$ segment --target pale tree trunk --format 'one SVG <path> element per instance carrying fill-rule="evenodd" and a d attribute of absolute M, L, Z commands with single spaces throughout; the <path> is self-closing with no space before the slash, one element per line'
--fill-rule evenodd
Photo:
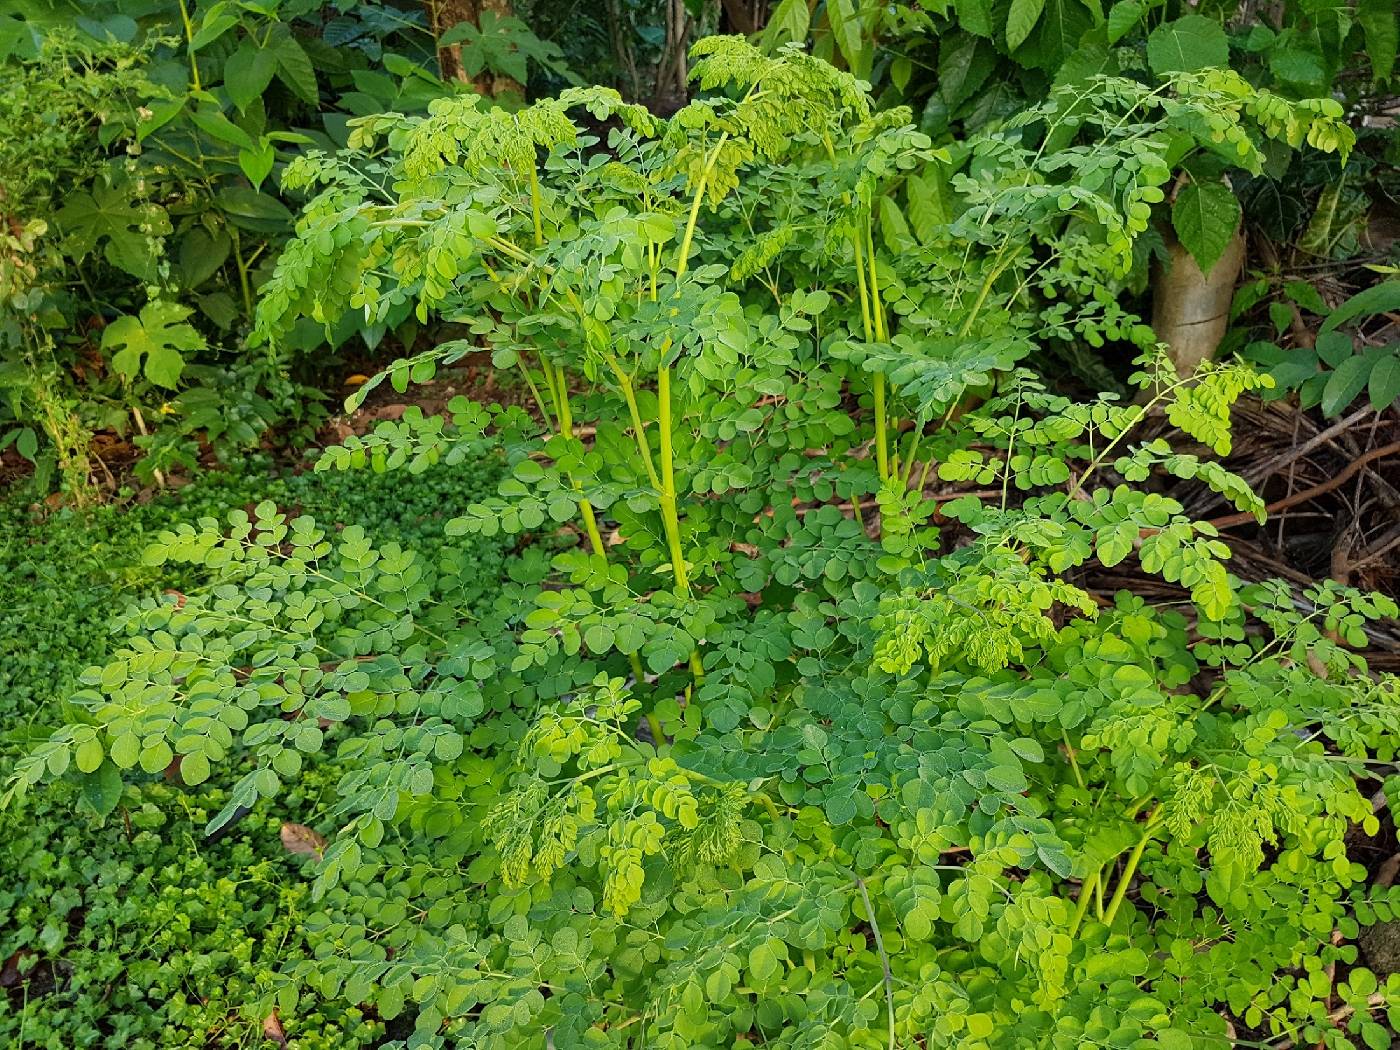
<path fill-rule="evenodd" d="M 1152 325 L 1158 339 L 1167 345 L 1170 358 L 1180 376 L 1190 376 L 1201 362 L 1213 358 L 1227 330 L 1231 303 L 1245 257 L 1245 239 L 1241 228 L 1237 227 L 1229 244 L 1208 275 L 1204 274 L 1188 251 L 1182 246 L 1169 228 L 1164 231 L 1168 252 L 1168 261 L 1154 263 L 1152 276 L 1153 298 Z"/>
<path fill-rule="evenodd" d="M 511 16 L 513 12 L 511 0 L 424 0 L 424 5 L 434 37 L 441 37 L 446 30 L 465 21 L 479 26 L 482 13 L 490 12 L 502 17 Z M 493 97 L 510 92 L 524 95 L 524 87 L 511 78 L 484 70 L 474 79 L 468 76 L 463 68 L 460 45 L 452 44 L 436 48 L 440 75 L 445 80 L 471 84 L 480 94 Z"/>

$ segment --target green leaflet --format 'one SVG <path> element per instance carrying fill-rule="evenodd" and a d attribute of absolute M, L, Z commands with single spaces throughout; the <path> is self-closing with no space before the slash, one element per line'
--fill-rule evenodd
<path fill-rule="evenodd" d="M 1045 6 L 1045 0 L 1013 0 L 1007 17 L 1006 32 L 1006 44 L 1009 49 L 1014 50 L 1031 34 Z"/>

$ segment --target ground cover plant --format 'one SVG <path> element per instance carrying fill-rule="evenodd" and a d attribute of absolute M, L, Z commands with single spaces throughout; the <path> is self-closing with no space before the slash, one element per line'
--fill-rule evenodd
<path fill-rule="evenodd" d="M 270 977 L 256 1008 L 295 1012 L 340 999 L 406 1029 L 399 1046 L 504 1046 L 1389 1046 L 1396 981 L 1359 961 L 1358 920 L 1388 917 L 1392 903 L 1348 852 L 1354 837 L 1376 835 L 1392 784 L 1400 687 L 1359 655 L 1368 621 L 1396 615 L 1394 602 L 1336 585 L 1243 584 L 1229 572 L 1229 546 L 1159 486 L 1167 478 L 1203 483 L 1246 514 L 1262 516 L 1262 501 L 1214 460 L 1231 449 L 1230 405 L 1272 381 L 1241 363 L 1208 363 L 1184 378 L 1119 299 L 1176 163 L 1191 153 L 1258 171 L 1268 140 L 1346 152 L 1351 136 L 1330 102 L 1286 99 L 1221 68 L 1085 81 L 956 146 L 937 150 L 900 109 L 878 112 L 857 79 L 793 48 L 768 56 L 739 38 L 713 37 L 691 55 L 701 97 L 665 121 L 603 89 L 573 89 L 513 113 L 466 96 L 356 122 L 345 152 L 308 154 L 283 179 L 316 190 L 261 297 L 257 337 L 274 346 L 305 319 L 438 317 L 463 333 L 379 377 L 401 390 L 482 346 L 533 394 L 533 412 L 456 399 L 441 418 L 412 411 L 324 454 L 321 470 L 473 470 L 489 445 L 508 465 L 498 492 L 453 508 L 451 537 L 560 535 L 563 549 L 528 546 L 491 593 L 450 549 L 435 558 L 268 503 L 168 530 L 150 560 L 208 573 L 212 586 L 134 610 L 111 657 L 85 672 L 70 721 L 16 764 L 9 796 L 58 779 L 110 811 L 125 781 L 179 764 L 186 782 L 240 772 L 210 831 L 275 806 L 333 748 L 338 780 L 303 927 L 311 954 Z M 1049 343 L 1070 338 L 1136 346 L 1135 399 L 1060 397 L 1028 368 Z M 1180 588 L 1176 602 L 1094 601 L 1083 574 L 1128 561 Z M 923 183 L 932 164 L 954 171 L 939 208 Z"/>
<path fill-rule="evenodd" d="M 248 815 L 207 840 L 203 826 L 228 801 L 228 780 L 188 788 L 177 774 L 158 771 L 115 800 L 110 818 L 99 821 L 78 795 L 35 796 L 2 818 L 0 865 L 7 874 L 0 900 L 0 1041 L 9 1046 L 68 1050 L 74 1046 L 151 1048 L 253 1045 L 266 1038 L 268 1009 L 255 1009 L 278 970 L 311 954 L 302 927 L 309 895 L 308 854 L 287 851 L 281 825 L 318 822 L 339 774 L 333 762 L 309 771 L 278 811 Z M 108 652 L 110 622 L 122 609 L 170 591 L 197 595 L 207 581 L 199 568 L 180 573 L 143 563 L 143 552 L 164 527 L 268 499 L 339 526 L 357 525 L 416 549 L 430 562 L 451 547 L 475 567 L 474 576 L 488 591 L 503 569 L 499 542 L 444 539 L 440 525 L 443 502 L 483 496 L 493 484 L 489 467 L 469 476 L 441 470 L 387 475 L 368 486 L 343 475 L 288 473 L 266 456 L 254 456 L 229 473 L 213 473 L 148 502 L 105 505 L 83 514 L 31 506 L 15 494 L 1 508 L 4 541 L 0 548 L 0 688 L 4 698 L 6 758 L 44 736 L 85 667 Z M 330 1000 L 277 1020 L 274 1027 L 297 1050 L 369 1046 L 385 1037 L 384 1024 L 352 1003 Z"/>

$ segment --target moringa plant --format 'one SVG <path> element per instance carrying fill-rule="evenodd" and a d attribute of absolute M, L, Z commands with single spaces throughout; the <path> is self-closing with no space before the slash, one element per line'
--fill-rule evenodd
<path fill-rule="evenodd" d="M 1276 99 L 1228 73 L 1181 74 L 1154 88 L 1112 79 L 1050 99 L 963 150 L 957 179 L 902 112 L 873 113 L 861 82 L 797 51 L 766 58 L 738 39 L 697 44 L 693 72 L 705 95 L 664 122 L 600 89 L 571 91 L 513 114 L 446 99 L 421 119 L 388 115 L 359 121 L 348 154 L 305 158 L 286 177 L 316 191 L 260 302 L 260 336 L 275 342 L 303 316 L 330 325 L 352 310 L 370 324 L 407 304 L 462 334 L 384 373 L 400 389 L 479 349 L 531 391 L 532 411 L 455 400 L 443 418 L 412 411 L 324 454 L 321 468 L 415 469 L 501 457 L 508 473 L 496 497 L 454 508 L 449 534 L 559 535 L 556 554 L 525 545 L 500 596 L 483 608 L 460 558 L 429 565 L 409 551 L 266 506 L 165 534 L 152 557 L 211 569 L 213 586 L 133 613 L 125 643 L 72 700 L 77 717 L 16 767 L 12 791 L 69 775 L 99 812 L 115 806 L 125 771 L 179 768 L 189 783 L 237 755 L 252 764 L 211 828 L 282 792 L 309 757 L 335 747 L 337 832 L 317 865 L 316 958 L 286 972 L 276 1005 L 291 1015 L 301 994 L 371 1003 L 381 1018 L 412 1017 L 411 1047 L 1183 1047 L 1223 1045 L 1245 1028 L 1271 1040 L 1378 1046 L 1396 989 L 1357 966 L 1351 893 L 1367 873 L 1345 855 L 1348 827 L 1377 832 L 1369 781 L 1393 772 L 1400 689 L 1352 652 L 1394 603 L 1337 587 L 1241 586 L 1217 531 L 1151 487 L 1154 474 L 1196 480 L 1262 518 L 1259 498 L 1201 451 L 1228 451 L 1230 404 L 1268 381 L 1243 366 L 1218 363 L 1182 380 L 1112 293 L 1181 150 L 1226 150 L 1248 162 L 1261 135 L 1344 141 L 1318 106 Z M 1053 338 L 1140 343 L 1139 400 L 1072 402 L 1025 366 Z M 1132 559 L 1182 590 L 1176 604 L 1095 596 L 1083 571 Z M 609 126 L 605 143 L 575 123 L 578 109 Z M 1145 440 L 1140 423 L 1161 413 L 1173 429 Z"/>

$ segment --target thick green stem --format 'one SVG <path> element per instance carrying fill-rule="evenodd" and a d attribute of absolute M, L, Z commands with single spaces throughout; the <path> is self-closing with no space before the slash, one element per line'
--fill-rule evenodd
<path fill-rule="evenodd" d="M 658 716 L 653 713 L 646 713 L 645 719 L 653 737 L 654 744 L 659 748 L 666 742 L 666 738 L 662 724 Z M 634 652 L 633 656 L 635 660 L 636 655 Z"/>
<path fill-rule="evenodd" d="M 690 597 L 689 578 L 682 545 L 674 476 L 674 457 L 670 366 L 664 361 L 673 341 L 668 338 L 661 349 L 661 360 L 657 373 L 658 423 L 660 446 L 660 478 L 659 499 L 675 581 L 675 591 L 679 597 Z M 699 214 L 710 175 L 728 136 L 726 131 L 710 152 L 697 182 L 683 235 L 677 253 L 675 272 L 677 281 L 683 277 L 688 267 L 688 257 L 698 223 Z M 696 684 L 703 682 L 703 668 L 697 651 L 691 651 L 689 664 Z"/>
<path fill-rule="evenodd" d="M 869 214 L 865 216 L 866 258 L 869 269 L 869 291 L 871 316 L 876 341 L 883 343 L 889 340 L 880 293 L 873 234 Z M 883 373 L 876 372 L 874 384 L 874 400 L 876 435 L 877 463 L 881 480 L 887 480 L 891 475 L 888 442 L 888 422 L 886 416 L 886 379 Z"/>
<path fill-rule="evenodd" d="M 1113 895 L 1104 913 L 1103 920 L 1105 924 L 1111 926 L 1121 905 L 1147 845 L 1155 834 L 1160 807 L 1156 807 L 1149 815 L 1142 835 L 1130 854 L 1118 882 Z"/>
<path fill-rule="evenodd" d="M 1096 869 L 1082 883 L 1075 913 L 1067 931 L 1071 938 L 1075 935 L 1087 911 L 1089 904 L 1100 881 L 1101 869 Z"/>
<path fill-rule="evenodd" d="M 674 461 L 670 383 L 671 374 L 669 367 L 663 365 L 658 371 L 658 391 L 660 450 L 660 496 L 662 512 L 675 579 L 675 590 L 679 596 L 688 597 L 690 593 L 688 575 L 680 540 L 674 473 Z"/>
<path fill-rule="evenodd" d="M 613 373 L 626 402 L 633 428 L 635 440 L 642 458 L 649 479 L 655 491 L 660 494 L 662 486 L 657 474 L 651 450 L 647 440 L 634 387 L 630 377 L 613 355 L 609 354 L 604 357 Z"/>
<path fill-rule="evenodd" d="M 890 470 L 886 416 L 886 403 L 885 376 L 877 371 L 874 378 L 873 400 L 875 419 L 877 466 L 878 473 L 882 482 L 890 478 Z"/>
<path fill-rule="evenodd" d="M 555 397 L 559 423 L 559 433 L 570 440 L 574 437 L 572 412 L 568 397 L 566 379 L 562 367 L 554 366 L 553 381 L 550 380 L 550 363 L 542 362 L 547 383 Z M 596 556 L 606 561 L 606 548 L 599 529 L 595 513 L 590 501 L 583 497 L 581 483 L 570 474 L 570 485 L 579 495 L 579 507 L 591 548 Z M 645 683 L 644 673 L 638 654 L 634 652 L 627 656 L 636 681 L 639 686 Z M 664 738 L 658 738 L 658 743 L 663 742 Z"/>
<path fill-rule="evenodd" d="M 682 545 L 674 477 L 674 456 L 672 438 L 672 422 L 669 367 L 662 365 L 658 371 L 658 394 L 661 470 L 660 474 L 661 488 L 659 493 L 662 515 L 675 581 L 675 593 L 682 598 L 690 598 L 689 576 Z M 692 650 L 688 661 L 696 684 L 703 682 L 703 667 L 697 651 Z"/>
<path fill-rule="evenodd" d="M 886 429 L 885 380 L 883 373 L 876 372 L 873 381 L 873 395 L 875 418 L 875 433 L 878 478 L 883 482 L 889 474 L 888 450 Z M 854 255 L 858 293 L 865 339 L 867 343 L 875 341 L 876 336 L 870 292 L 867 284 L 865 254 L 862 245 L 862 238 L 854 233 L 851 239 Z"/>

